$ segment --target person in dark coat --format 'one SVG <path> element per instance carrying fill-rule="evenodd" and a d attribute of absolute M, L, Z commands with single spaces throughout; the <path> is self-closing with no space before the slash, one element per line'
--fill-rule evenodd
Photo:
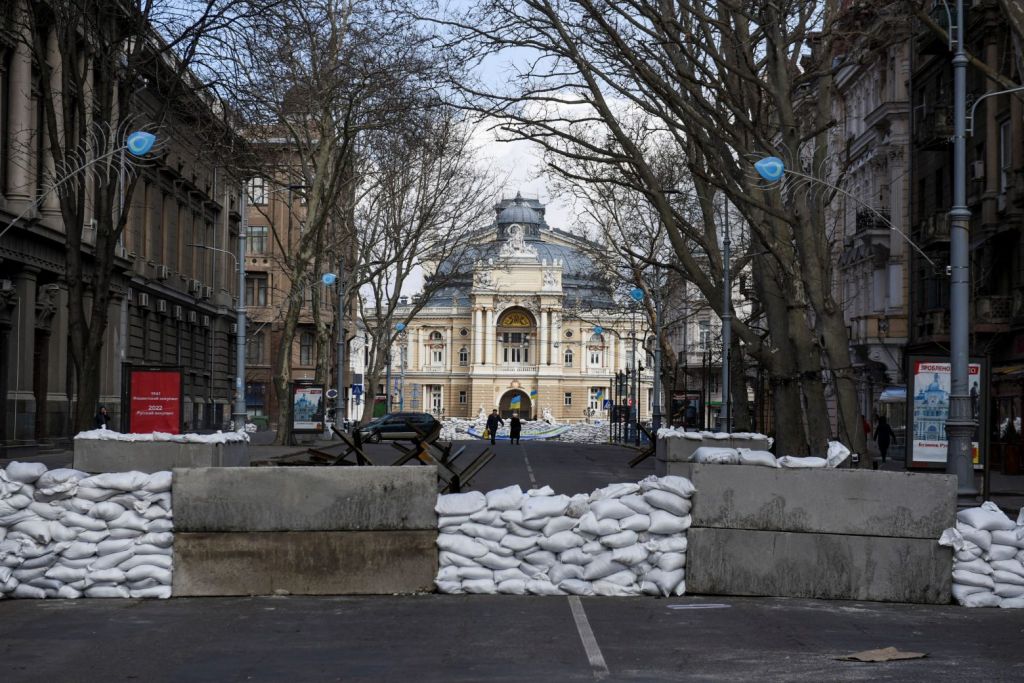
<path fill-rule="evenodd" d="M 511 443 L 520 443 L 520 438 L 522 426 L 518 413 L 514 413 L 510 420 L 510 439 Z"/>
<path fill-rule="evenodd" d="M 889 425 L 885 416 L 878 416 L 874 437 L 879 449 L 883 463 L 886 462 L 888 448 L 895 437 L 894 433 Z"/>
<path fill-rule="evenodd" d="M 487 419 L 486 424 L 486 428 L 490 436 L 490 442 L 493 446 L 496 442 L 496 435 L 499 425 L 503 425 L 504 421 L 499 417 L 497 409 L 494 409 Z"/>
<path fill-rule="evenodd" d="M 104 405 L 99 405 L 97 414 L 94 419 L 94 424 L 96 429 L 109 429 L 110 417 Z"/>

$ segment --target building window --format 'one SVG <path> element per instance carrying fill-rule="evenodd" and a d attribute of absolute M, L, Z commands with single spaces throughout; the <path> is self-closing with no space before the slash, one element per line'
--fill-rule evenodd
<path fill-rule="evenodd" d="M 260 416 L 265 415 L 265 407 L 266 383 L 247 383 L 245 391 L 246 408 L 248 416 Z"/>
<path fill-rule="evenodd" d="M 430 390 L 430 398 L 431 412 L 436 415 L 443 415 L 443 400 L 442 385 L 431 385 Z"/>
<path fill-rule="evenodd" d="M 444 361 L 443 353 L 443 349 L 438 349 L 434 348 L 436 349 L 432 349 L 431 356 L 431 364 L 436 366 L 443 365 Z"/>
<path fill-rule="evenodd" d="M 564 353 L 564 367 L 573 367 L 573 353 L 571 349 L 566 349 Z"/>
<path fill-rule="evenodd" d="M 263 363 L 263 356 L 264 334 L 261 332 L 253 335 L 246 340 L 246 363 L 256 365 Z"/>
<path fill-rule="evenodd" d="M 268 306 L 268 278 L 266 274 L 247 274 L 246 279 L 246 306 Z"/>
<path fill-rule="evenodd" d="M 1008 188 L 1012 161 L 1011 134 L 1010 121 L 1007 120 L 1000 123 L 999 128 L 999 163 L 1000 167 L 999 186 L 999 194 L 1005 194 Z"/>
<path fill-rule="evenodd" d="M 464 405 L 468 403 L 468 398 L 467 391 L 459 391 L 459 403 Z"/>
<path fill-rule="evenodd" d="M 267 188 L 266 179 L 261 177 L 254 177 L 248 181 L 248 188 L 249 200 L 254 205 L 263 205 L 267 204 Z"/>
<path fill-rule="evenodd" d="M 248 228 L 246 252 L 249 254 L 265 254 L 267 250 L 268 230 L 268 226 L 251 226 Z"/>
<path fill-rule="evenodd" d="M 467 347 L 462 347 L 459 351 L 459 364 L 462 366 L 467 366 L 469 363 L 469 352 Z"/>
<path fill-rule="evenodd" d="M 604 387 L 591 387 L 589 392 L 588 407 L 592 410 L 600 410 L 602 406 L 604 394 Z"/>
<path fill-rule="evenodd" d="M 600 367 L 602 363 L 602 354 L 600 350 L 596 349 L 590 349 L 589 363 L 591 367 Z"/>
<path fill-rule="evenodd" d="M 709 348 L 711 340 L 710 320 L 700 320 L 698 323 L 698 349 L 704 351 Z"/>
<path fill-rule="evenodd" d="M 465 337 L 469 335 L 469 330 L 466 328 L 462 328 L 459 333 L 461 337 Z"/>
<path fill-rule="evenodd" d="M 529 362 L 529 347 L 530 337 L 528 333 L 516 332 L 503 332 L 501 335 L 502 347 L 502 356 L 504 364 L 523 364 Z"/>
<path fill-rule="evenodd" d="M 570 392 L 565 392 L 564 395 L 564 405 L 567 406 L 571 406 L 572 404 L 572 393 Z"/>
<path fill-rule="evenodd" d="M 313 363 L 314 336 L 311 332 L 305 331 L 300 334 L 299 361 L 299 365 L 311 366 Z"/>

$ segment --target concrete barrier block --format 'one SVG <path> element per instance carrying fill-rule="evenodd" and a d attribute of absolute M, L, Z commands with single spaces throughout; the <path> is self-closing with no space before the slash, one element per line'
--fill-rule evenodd
<path fill-rule="evenodd" d="M 436 467 L 312 467 L 221 469 L 174 469 L 173 498 L 176 531 L 319 531 L 436 529 L 437 522 L 434 510 L 437 494 Z"/>
<path fill-rule="evenodd" d="M 704 444 L 700 441 L 677 437 L 673 437 L 666 439 L 659 439 L 659 443 L 664 442 L 666 447 L 661 450 L 656 450 L 656 459 L 672 462 L 679 462 L 688 461 L 694 450 Z"/>
<path fill-rule="evenodd" d="M 937 539 L 945 529 L 954 525 L 956 509 L 956 483 L 954 475 L 845 469 L 778 469 L 756 466 L 721 465 L 668 463 L 667 473 L 690 477 L 697 491 L 693 503 L 693 526 L 703 527 L 864 535 L 910 538 Z"/>
<path fill-rule="evenodd" d="M 92 473 L 138 471 L 149 473 L 170 470 L 175 468 L 210 467 L 249 467 L 250 457 L 246 443 L 210 444 L 202 443 L 152 442 L 134 442 L 82 439 L 75 439 L 74 444 L 73 468 Z"/>
<path fill-rule="evenodd" d="M 280 591 L 301 595 L 383 594 L 432 591 L 437 568 L 436 531 L 386 531 L 211 533 L 176 533 L 172 594 L 177 597 L 194 596 L 270 595 Z"/>
<path fill-rule="evenodd" d="M 688 593 L 724 595 L 790 597 L 946 604 L 950 601 L 952 554 L 950 549 L 939 546 L 935 540 L 701 528 L 691 528 L 688 533 L 686 589 Z"/>

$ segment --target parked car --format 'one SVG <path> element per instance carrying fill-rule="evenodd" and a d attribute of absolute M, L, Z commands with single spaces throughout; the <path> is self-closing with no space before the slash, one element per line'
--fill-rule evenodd
<path fill-rule="evenodd" d="M 400 412 L 385 415 L 372 420 L 358 429 L 363 442 L 377 443 L 382 440 L 390 440 L 409 439 L 417 436 L 417 431 L 425 435 L 440 427 L 440 423 L 430 413 L 412 412 Z"/>

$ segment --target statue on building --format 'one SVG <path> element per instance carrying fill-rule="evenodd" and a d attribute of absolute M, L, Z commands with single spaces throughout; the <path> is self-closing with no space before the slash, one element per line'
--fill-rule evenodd
<path fill-rule="evenodd" d="M 549 407 L 545 407 L 542 413 L 542 417 L 543 421 L 554 426 L 555 420 L 551 411 Z"/>
<path fill-rule="evenodd" d="M 488 271 L 478 271 L 475 276 L 475 286 L 479 288 L 489 289 L 494 287 L 494 281 L 492 273 Z"/>
<path fill-rule="evenodd" d="M 531 257 L 536 258 L 538 254 L 537 249 L 526 243 L 525 238 L 524 230 L 522 226 L 518 224 L 513 224 L 508 227 L 507 232 L 508 239 L 502 245 L 499 252 L 500 257 Z"/>
<path fill-rule="evenodd" d="M 552 271 L 544 271 L 543 276 L 543 290 L 552 290 L 557 288 L 557 279 L 556 274 Z"/>

